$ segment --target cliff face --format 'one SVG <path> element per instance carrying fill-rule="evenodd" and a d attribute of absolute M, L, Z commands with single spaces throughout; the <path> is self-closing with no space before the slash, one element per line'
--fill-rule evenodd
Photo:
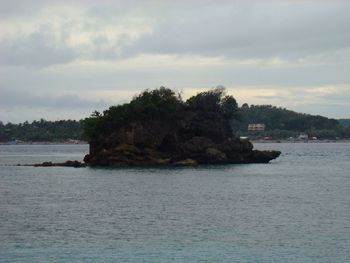
<path fill-rule="evenodd" d="M 280 155 L 279 151 L 254 151 L 251 142 L 232 137 L 229 137 L 222 141 L 215 143 L 211 138 L 200 136 L 194 136 L 184 141 L 181 140 L 177 132 L 171 130 L 166 126 L 155 125 L 153 129 L 149 127 L 146 128 L 140 125 L 134 124 L 122 129 L 106 137 L 90 142 L 90 153 L 85 157 L 84 161 L 90 166 L 109 166 L 113 167 L 132 166 L 178 165 L 213 164 L 236 163 L 266 163 Z"/>
<path fill-rule="evenodd" d="M 266 163 L 280 155 L 279 151 L 255 151 L 250 141 L 237 139 L 233 134 L 230 124 L 230 119 L 235 111 L 236 103 L 228 97 L 223 97 L 223 90 L 216 90 L 199 94 L 185 103 L 171 91 L 163 88 L 150 92 L 146 91 L 127 105 L 105 111 L 104 116 L 100 116 L 94 119 L 94 132 L 90 139 L 90 152 L 83 160 L 90 166 L 122 167 L 127 166 L 185 165 L 239 163 Z M 150 96 L 152 102 L 157 102 L 148 107 Z M 126 118 L 121 118 L 121 107 L 124 107 L 122 111 Z M 148 98 L 146 102 L 144 97 Z"/>

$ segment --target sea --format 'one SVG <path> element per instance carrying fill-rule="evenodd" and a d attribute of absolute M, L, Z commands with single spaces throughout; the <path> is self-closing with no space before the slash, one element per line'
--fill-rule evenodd
<path fill-rule="evenodd" d="M 82 160 L 88 149 L 88 145 L 0 145 L 0 262 L 190 262 L 304 262 L 350 262 L 350 143 L 255 143 L 255 149 L 274 149 L 283 152 L 280 157 L 268 164 L 206 165 L 195 167 L 99 169 L 94 168 L 44 167 L 15 166 L 17 164 L 28 164 L 50 161 Z"/>

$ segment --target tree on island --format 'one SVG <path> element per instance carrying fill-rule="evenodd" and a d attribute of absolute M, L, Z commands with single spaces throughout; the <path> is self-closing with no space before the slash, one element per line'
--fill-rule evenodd
<path fill-rule="evenodd" d="M 154 90 L 146 90 L 132 99 L 130 103 L 110 107 L 102 113 L 95 112 L 84 121 L 84 129 L 90 145 L 90 154 L 86 156 L 85 161 L 92 166 L 156 165 L 161 164 L 176 164 L 185 160 L 192 163 L 231 163 L 254 162 L 266 162 L 278 156 L 279 152 L 262 152 L 252 151 L 252 144 L 247 141 L 242 141 L 235 137 L 230 122 L 237 117 L 238 106 L 234 97 L 225 94 L 225 89 L 220 87 L 208 91 L 199 93 L 186 101 L 182 100 L 180 94 L 166 88 L 162 87 Z"/>
<path fill-rule="evenodd" d="M 175 129 L 181 129 L 182 135 L 186 137 L 185 132 L 190 132 L 189 136 L 200 136 L 204 135 L 215 141 L 233 136 L 230 121 L 237 118 L 238 105 L 233 96 L 225 95 L 225 89 L 221 87 L 213 89 L 209 91 L 199 93 L 184 102 L 180 94 L 170 89 L 163 87 L 151 91 L 146 90 L 132 99 L 130 103 L 110 107 L 101 114 L 96 111 L 88 118 L 84 119 L 84 130 L 87 137 L 90 140 L 117 130 L 127 124 L 134 123 L 140 123 L 144 125 L 161 122 Z M 181 121 L 182 125 L 178 122 Z"/>

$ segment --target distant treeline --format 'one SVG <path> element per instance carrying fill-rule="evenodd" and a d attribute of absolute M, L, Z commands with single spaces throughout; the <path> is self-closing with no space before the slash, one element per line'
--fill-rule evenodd
<path fill-rule="evenodd" d="M 341 125 L 345 127 L 350 127 L 350 119 L 340 119 L 338 120 Z"/>
<path fill-rule="evenodd" d="M 238 110 L 238 120 L 233 121 L 232 125 L 235 131 L 240 135 L 248 135 L 252 137 L 271 137 L 277 139 L 296 137 L 301 133 L 306 133 L 310 136 L 322 139 L 350 138 L 350 119 L 340 119 L 342 120 L 330 119 L 325 117 L 299 113 L 289 110 L 269 105 L 252 105 L 244 104 Z M 26 122 L 18 124 L 14 124 L 10 123 L 4 124 L 0 121 L 0 142 L 5 142 L 17 140 L 28 142 L 43 141 L 53 142 L 54 141 L 81 140 L 85 139 L 83 132 L 84 120 L 77 121 L 73 120 L 47 121 L 42 119 L 40 121 Z M 253 132 L 247 132 L 248 123 L 264 123 L 266 127 L 265 131 Z"/>
<path fill-rule="evenodd" d="M 32 123 L 26 122 L 18 124 L 14 124 L 10 123 L 4 124 L 0 121 L 0 142 L 5 142 L 17 140 L 28 142 L 33 141 L 44 141 L 48 142 L 59 141 L 66 141 L 70 139 L 75 140 L 83 140 L 83 122 L 74 120 L 47 121 L 42 119 L 39 121 L 33 121 Z"/>

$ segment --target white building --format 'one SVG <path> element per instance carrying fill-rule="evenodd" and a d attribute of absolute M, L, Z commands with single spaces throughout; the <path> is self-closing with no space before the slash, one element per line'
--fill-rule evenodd
<path fill-rule="evenodd" d="M 248 124 L 248 131 L 264 131 L 265 129 L 265 124 L 261 123 L 257 123 L 255 124 Z"/>

